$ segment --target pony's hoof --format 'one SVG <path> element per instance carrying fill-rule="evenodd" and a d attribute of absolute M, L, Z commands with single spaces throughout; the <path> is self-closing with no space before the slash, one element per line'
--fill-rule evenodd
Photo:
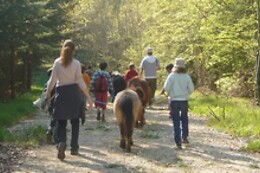
<path fill-rule="evenodd" d="M 130 146 L 126 148 L 126 152 L 130 153 L 131 151 L 131 147 Z"/>
<path fill-rule="evenodd" d="M 120 148 L 125 149 L 126 147 L 125 143 L 121 141 L 120 144 Z"/>

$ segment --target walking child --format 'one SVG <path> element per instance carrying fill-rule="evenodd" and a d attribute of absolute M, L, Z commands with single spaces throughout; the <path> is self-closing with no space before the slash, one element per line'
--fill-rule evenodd
<path fill-rule="evenodd" d="M 171 63 L 167 65 L 166 68 L 165 68 L 169 75 L 171 73 L 173 68 L 173 64 Z M 169 114 L 170 114 L 169 118 L 171 118 L 171 113 L 170 102 L 170 98 L 168 95 L 168 104 Z M 162 88 L 161 94 L 164 95 L 165 94 L 165 90 L 163 89 Z"/>
<path fill-rule="evenodd" d="M 131 63 L 129 66 L 129 68 L 126 72 L 124 78 L 126 81 L 127 82 L 131 79 L 136 76 L 138 76 L 138 74 L 136 70 L 135 69 L 135 65 Z"/>
<path fill-rule="evenodd" d="M 99 64 L 99 66 L 100 70 L 95 71 L 92 77 L 90 84 L 90 91 L 92 91 L 94 93 L 95 97 L 95 106 L 97 110 L 97 119 L 98 121 L 102 120 L 104 123 L 105 119 L 105 115 L 106 107 L 108 99 L 108 91 L 112 97 L 113 99 L 114 95 L 114 92 L 112 80 L 110 74 L 106 71 L 107 67 L 107 63 L 105 62 L 103 62 Z M 102 114 L 102 118 L 101 116 Z"/>

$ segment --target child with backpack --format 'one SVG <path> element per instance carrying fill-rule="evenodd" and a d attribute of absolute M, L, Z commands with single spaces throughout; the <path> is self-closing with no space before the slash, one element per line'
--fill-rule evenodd
<path fill-rule="evenodd" d="M 90 84 L 90 91 L 94 93 L 95 99 L 95 106 L 97 110 L 97 119 L 98 121 L 102 120 L 104 123 L 105 119 L 105 115 L 106 107 L 108 99 L 108 93 L 107 93 L 108 91 L 113 99 L 114 95 L 114 92 L 112 80 L 110 74 L 106 71 L 107 67 L 107 63 L 105 62 L 103 62 L 99 64 L 99 66 L 100 70 L 97 70 L 93 75 Z M 101 116 L 102 114 L 102 118 Z"/>

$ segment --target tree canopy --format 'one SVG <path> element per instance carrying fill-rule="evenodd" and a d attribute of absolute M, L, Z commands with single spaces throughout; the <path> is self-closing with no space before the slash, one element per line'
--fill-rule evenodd
<path fill-rule="evenodd" d="M 59 55 L 60 42 L 69 37 L 75 41 L 78 47 L 77 57 L 82 63 L 96 67 L 97 63 L 104 61 L 108 62 L 111 70 L 117 70 L 123 73 L 131 61 L 138 67 L 146 49 L 149 45 L 155 49 L 154 53 L 159 59 L 163 68 L 169 63 L 174 63 L 175 58 L 182 57 L 186 59 L 188 66 L 188 70 L 192 77 L 197 88 L 204 87 L 230 95 L 243 96 L 254 98 L 256 91 L 256 57 L 258 50 L 258 35 L 257 2 L 253 0 L 151 0 L 105 0 L 13 0 L 7 1 L 1 0 L 0 11 L 1 20 L 0 25 L 0 44 L 3 49 L 0 50 L 0 57 L 3 62 L 0 66 L 0 80 L 6 81 L 0 90 L 4 93 L 17 87 L 19 80 L 15 77 L 20 65 L 23 69 L 29 56 L 34 68 L 51 61 Z M 167 75 L 166 71 L 160 70 L 159 75 L 161 84 Z"/>

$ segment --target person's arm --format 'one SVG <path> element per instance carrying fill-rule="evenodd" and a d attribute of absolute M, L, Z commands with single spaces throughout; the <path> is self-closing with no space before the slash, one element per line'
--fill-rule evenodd
<path fill-rule="evenodd" d="M 89 106 L 89 108 L 92 108 L 92 99 L 88 91 L 88 89 L 86 85 L 82 76 L 80 63 L 78 63 L 78 65 L 76 73 L 76 80 L 78 84 L 80 89 L 84 95 L 88 98 Z"/>
<path fill-rule="evenodd" d="M 95 90 L 95 85 L 94 87 L 95 83 L 96 79 L 97 81 L 98 75 L 98 71 L 95 71 L 91 78 L 90 83 L 89 91 L 92 92 L 96 91 Z"/>
<path fill-rule="evenodd" d="M 107 72 L 106 79 L 107 83 L 108 81 L 108 90 L 111 96 L 114 97 L 114 89 L 112 80 L 109 74 Z"/>
<path fill-rule="evenodd" d="M 191 78 L 189 77 L 191 76 L 188 76 L 189 80 L 188 88 L 189 92 L 190 95 L 194 90 L 194 85 Z"/>
<path fill-rule="evenodd" d="M 141 77 L 143 74 L 143 66 L 144 60 L 143 58 L 140 64 L 140 70 L 141 68 L 140 75 Z"/>
<path fill-rule="evenodd" d="M 141 68 L 140 75 L 141 77 L 143 73 L 143 68 Z"/>
<path fill-rule="evenodd" d="M 46 97 L 47 101 L 50 101 L 51 99 L 51 92 L 55 85 L 57 81 L 57 70 L 55 62 L 54 62 L 52 73 L 47 83 L 48 84 L 46 92 Z"/>
<path fill-rule="evenodd" d="M 161 69 L 159 60 L 157 60 L 159 59 L 155 57 L 156 59 L 156 70 L 160 70 Z"/>
<path fill-rule="evenodd" d="M 168 75 L 168 76 L 164 84 L 163 89 L 165 91 L 169 94 L 171 85 L 171 80 L 170 82 L 171 75 Z"/>
<path fill-rule="evenodd" d="M 84 95 L 87 97 L 87 100 L 89 104 L 89 105 L 90 110 L 93 106 L 93 103 L 91 95 L 89 94 L 89 90 L 87 86 L 85 90 L 83 90 Z"/>

